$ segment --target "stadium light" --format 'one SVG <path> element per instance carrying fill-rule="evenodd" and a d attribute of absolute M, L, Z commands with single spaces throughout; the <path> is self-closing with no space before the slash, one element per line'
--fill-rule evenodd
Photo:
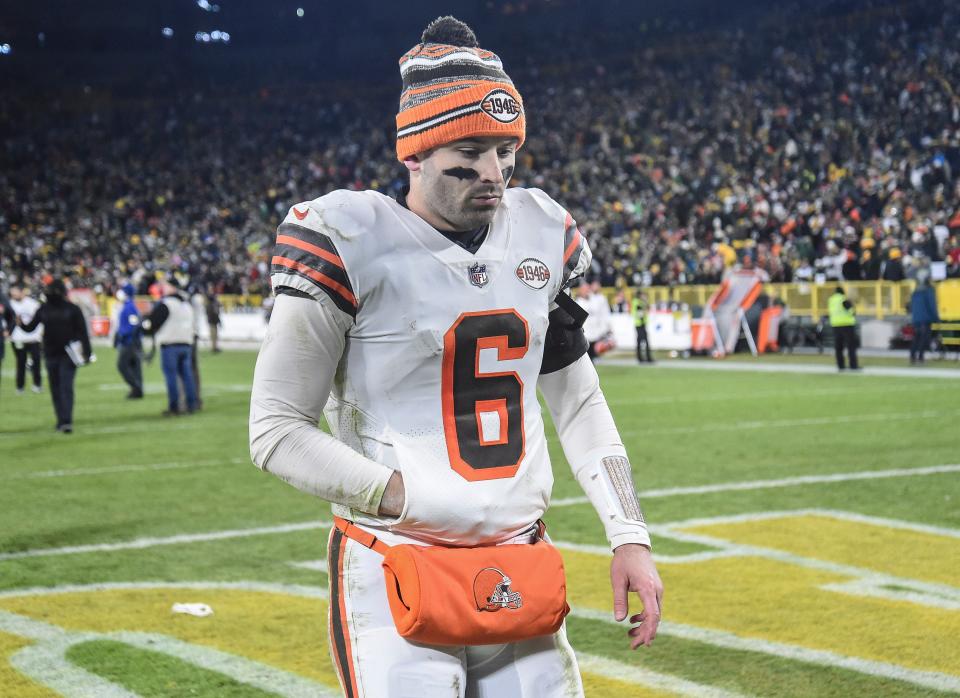
<path fill-rule="evenodd" d="M 8 55 L 12 53 L 12 46 L 8 43 L 0 44 L 0 55 Z"/>
<path fill-rule="evenodd" d="M 298 7 L 296 11 L 298 18 L 301 18 L 305 15 L 304 10 L 302 7 Z"/>
<path fill-rule="evenodd" d="M 229 43 L 231 38 L 230 34 L 228 32 L 219 30 L 213 30 L 210 32 L 206 32 L 200 31 L 195 34 L 195 39 L 197 42 L 208 43 Z"/>
<path fill-rule="evenodd" d="M 212 4 L 207 0 L 197 0 L 197 5 L 202 9 L 209 12 L 219 12 L 220 8 L 218 4 Z"/>
<path fill-rule="evenodd" d="M 162 30 L 162 35 L 167 38 L 171 38 L 174 34 L 174 30 L 170 27 L 164 27 Z"/>

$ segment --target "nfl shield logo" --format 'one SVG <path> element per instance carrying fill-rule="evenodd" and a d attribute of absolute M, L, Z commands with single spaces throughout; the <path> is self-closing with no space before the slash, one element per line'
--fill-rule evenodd
<path fill-rule="evenodd" d="M 477 263 L 469 267 L 468 272 L 470 283 L 478 287 L 482 287 L 487 284 L 488 278 L 485 264 Z"/>

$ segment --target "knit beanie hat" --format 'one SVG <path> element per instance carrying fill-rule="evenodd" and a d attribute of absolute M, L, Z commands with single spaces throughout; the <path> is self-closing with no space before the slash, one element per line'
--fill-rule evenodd
<path fill-rule="evenodd" d="M 525 115 L 521 98 L 497 55 L 479 47 L 475 34 L 467 25 L 451 16 L 435 19 L 424 31 L 421 43 L 411 49 L 399 60 L 403 85 L 397 122 L 397 156 L 400 161 L 443 144 L 470 137 L 516 137 L 520 148 L 525 139 Z"/>

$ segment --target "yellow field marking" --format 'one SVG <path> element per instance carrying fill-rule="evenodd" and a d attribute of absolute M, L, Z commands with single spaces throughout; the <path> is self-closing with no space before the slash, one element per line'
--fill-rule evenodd
<path fill-rule="evenodd" d="M 282 594 L 214 589 L 208 590 L 128 589 L 0 599 L 0 608 L 56 625 L 67 630 L 105 632 L 126 630 L 158 633 L 253 659 L 318 681 L 333 688 L 338 686 L 327 648 L 327 609 L 324 601 Z M 205 602 L 213 607 L 215 615 L 203 618 L 171 613 L 172 603 L 187 601 Z"/>
<path fill-rule="evenodd" d="M 706 525 L 680 529 L 686 532 L 699 533 L 739 544 L 754 545 L 789 552 L 809 558 L 856 566 L 906 578 L 951 585 L 960 588 L 960 539 L 929 533 L 898 529 L 870 523 L 838 519 L 825 515 L 808 515 Z"/>
<path fill-rule="evenodd" d="M 667 692 L 646 687 L 640 688 L 635 684 L 619 681 L 597 676 L 582 670 L 582 677 L 585 695 L 591 698 L 618 698 L 642 696 L 644 698 L 675 698 L 679 693 Z"/>
<path fill-rule="evenodd" d="M 665 620 L 735 633 L 739 636 L 790 644 L 922 670 L 960 676 L 960 612 L 901 600 L 841 594 L 820 587 L 858 579 L 851 575 L 750 555 L 676 565 L 664 563 L 658 567 L 666 588 L 663 612 Z M 909 578 L 918 575 L 937 580 L 956 579 L 956 570 L 947 569 L 960 558 L 960 540 L 949 539 L 949 547 L 939 536 L 891 530 L 881 532 L 859 522 L 831 521 L 829 527 L 813 519 L 811 531 L 796 517 L 784 523 L 783 519 L 696 526 L 695 532 L 776 549 L 782 547 L 841 561 L 845 551 L 863 563 L 869 562 L 869 552 L 876 549 L 878 564 Z M 612 606 L 609 578 L 609 562 L 587 553 L 564 551 L 571 605 L 611 612 Z M 933 561 L 927 543 L 945 558 Z M 809 546 L 797 550 L 795 539 L 810 540 Z M 850 538 L 869 550 L 859 552 Z M 930 563 L 932 570 L 924 575 L 922 565 Z M 889 545 L 897 545 L 894 551 L 877 549 Z M 631 602 L 639 610 L 635 594 Z M 792 537 L 786 531 L 792 525 Z"/>
<path fill-rule="evenodd" d="M 16 696 L 20 698 L 55 698 L 58 694 L 34 682 L 21 674 L 9 664 L 9 658 L 18 650 L 30 644 L 28 640 L 0 632 L 0 687 L 3 696 Z"/>

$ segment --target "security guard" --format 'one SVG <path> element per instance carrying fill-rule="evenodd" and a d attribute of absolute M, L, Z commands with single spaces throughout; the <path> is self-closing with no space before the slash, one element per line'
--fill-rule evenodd
<path fill-rule="evenodd" d="M 638 362 L 648 362 L 653 363 L 646 327 L 646 316 L 648 308 L 647 295 L 641 291 L 637 291 L 634 296 L 632 303 L 632 313 L 636 330 L 637 346 L 636 350 Z"/>
<path fill-rule="evenodd" d="M 850 370 L 859 370 L 856 351 L 857 341 L 855 329 L 856 323 L 856 316 L 854 307 L 850 300 L 846 298 L 844 289 L 839 285 L 828 301 L 829 322 L 833 330 L 837 365 L 839 370 L 845 370 L 843 351 L 846 345 L 849 358 Z"/>

